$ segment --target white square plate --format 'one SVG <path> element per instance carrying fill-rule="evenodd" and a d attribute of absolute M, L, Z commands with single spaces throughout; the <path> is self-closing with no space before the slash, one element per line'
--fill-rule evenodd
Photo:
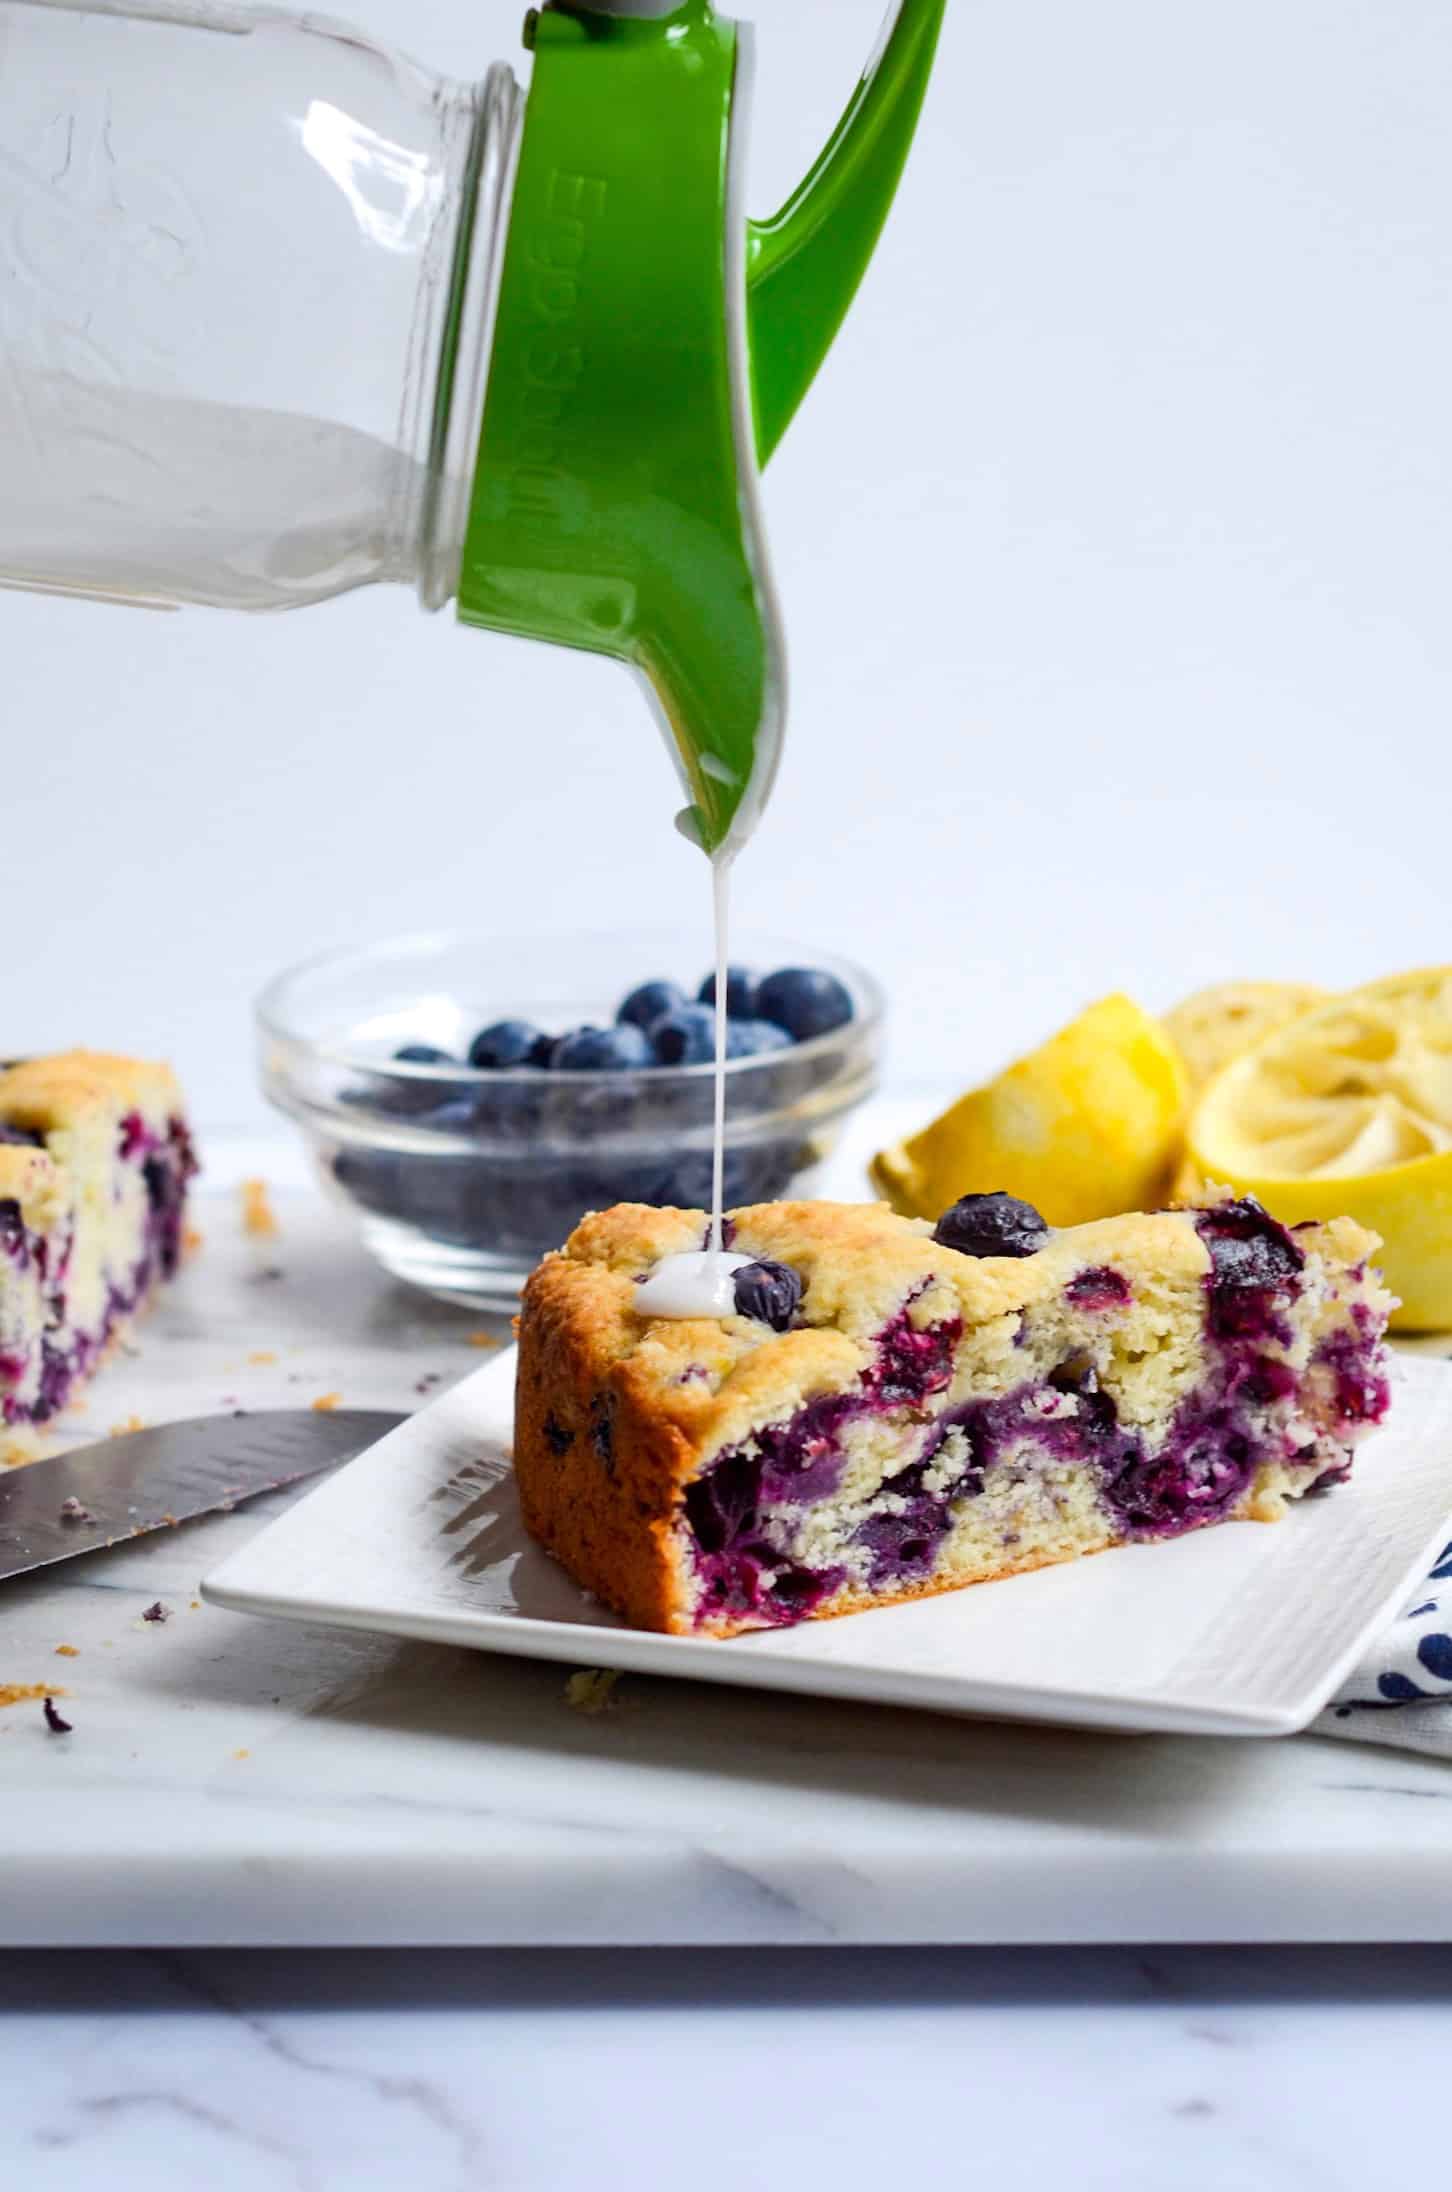
<path fill-rule="evenodd" d="M 1452 1369 L 1437 1362 L 1398 1360 L 1393 1418 L 1364 1448 L 1351 1484 L 1305 1504 L 1280 1525 L 1228 1524 L 1161 1545 L 1139 1546 L 918 1603 L 722 1642 L 631 1631 L 576 1586 L 523 1533 L 510 1465 L 514 1357 L 511 1350 L 465 1381 L 315 1490 L 204 1581 L 205 1597 L 237 1611 L 365 1629 L 527 1657 L 964 1713 L 1126 1730 L 1269 1736 L 1297 1732 L 1325 1706 L 1379 1626 L 1393 1617 L 1452 1532 Z"/>

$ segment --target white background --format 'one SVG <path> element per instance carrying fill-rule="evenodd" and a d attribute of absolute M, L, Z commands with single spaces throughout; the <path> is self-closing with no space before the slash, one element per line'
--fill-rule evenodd
<path fill-rule="evenodd" d="M 1115 984 L 1160 1005 L 1204 978 L 1265 972 L 1343 982 L 1452 954 L 1448 893 L 1452 253 L 1451 17 L 1443 0 L 1222 0 L 1214 8 L 1123 0 L 954 0 L 920 149 L 856 314 L 768 477 L 768 507 L 792 644 L 795 703 L 780 793 L 739 881 L 744 910 L 760 924 L 865 958 L 890 981 L 900 1075 L 976 1074 Z M 433 924 L 549 929 L 677 916 L 708 937 L 704 867 L 670 830 L 678 788 L 632 681 L 610 665 L 463 631 L 393 588 L 279 619 L 142 613 L 14 595 L 0 598 L 7 749 L 4 859 L 11 934 L 1 1050 L 86 1041 L 174 1055 L 209 1123 L 256 1120 L 246 1002 L 268 972 L 315 946 Z M 761 0 L 756 205 L 770 208 L 813 156 L 877 31 L 881 0 Z M 355 0 L 363 26 L 462 76 L 518 49 L 522 0 Z"/>

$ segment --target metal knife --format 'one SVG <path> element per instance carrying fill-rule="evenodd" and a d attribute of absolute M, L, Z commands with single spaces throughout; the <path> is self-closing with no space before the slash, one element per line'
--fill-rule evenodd
<path fill-rule="evenodd" d="M 353 1410 L 320 1411 L 308 1409 L 203 1418 L 145 1429 L 0 1472 L 0 1581 L 215 1511 L 230 1511 L 237 1503 L 308 1477 L 356 1456 L 407 1419 L 402 1414 Z"/>

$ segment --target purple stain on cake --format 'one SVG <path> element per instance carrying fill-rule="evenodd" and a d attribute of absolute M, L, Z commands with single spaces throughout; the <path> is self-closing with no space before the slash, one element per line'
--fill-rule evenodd
<path fill-rule="evenodd" d="M 883 1485 L 884 1508 L 868 1518 L 856 1533 L 857 1542 L 866 1546 L 872 1556 L 867 1579 L 874 1590 L 892 1582 L 921 1579 L 932 1571 L 942 1542 L 952 1525 L 952 1502 L 982 1490 L 982 1477 L 974 1455 L 946 1490 L 928 1491 L 923 1481 L 939 1450 L 936 1446 L 930 1457 L 909 1466 Z M 972 1442 L 965 1436 L 964 1449 L 973 1456 Z"/>
<path fill-rule="evenodd" d="M 946 1389 L 951 1381 L 954 1354 L 962 1333 L 962 1319 L 957 1316 L 924 1327 L 913 1323 L 911 1300 L 882 1331 L 876 1343 L 876 1362 L 864 1373 L 862 1385 L 878 1407 L 918 1404 Z"/>
<path fill-rule="evenodd" d="M 805 1619 L 845 1581 L 845 1570 L 836 1567 L 819 1572 L 803 1568 L 769 1540 L 763 1510 L 808 1506 L 837 1492 L 845 1463 L 842 1435 L 852 1421 L 918 1406 L 947 1387 L 962 1326 L 957 1318 L 920 1328 L 912 1323 L 910 1301 L 879 1334 L 872 1361 L 853 1391 L 820 1395 L 783 1423 L 762 1428 L 747 1449 L 731 1450 L 688 1488 L 684 1505 L 703 1589 L 698 1618 L 704 1623 L 716 1616 L 750 1617 L 772 1626 Z"/>
<path fill-rule="evenodd" d="M 1289 1398 L 1298 1388 L 1300 1380 L 1290 1364 L 1277 1357 L 1261 1355 L 1247 1372 L 1242 1390 L 1248 1400 L 1264 1405 L 1271 1405 Z"/>
<path fill-rule="evenodd" d="M 1286 1310 L 1301 1290 L 1307 1257 L 1294 1237 L 1249 1197 L 1194 1215 L 1209 1254 L 1205 1373 L 1180 1401 L 1165 1437 L 1152 1453 L 1134 1425 L 1123 1422 L 1090 1348 L 1077 1349 L 1048 1374 L 995 1397 L 965 1403 L 929 1422 L 917 1452 L 881 1487 L 855 1530 L 861 1561 L 814 1571 L 789 1554 L 804 1512 L 841 1489 L 847 1428 L 865 1416 L 902 1411 L 907 1426 L 951 1385 L 961 1323 L 915 1323 L 926 1285 L 886 1325 L 855 1388 L 823 1395 L 725 1455 L 687 1491 L 684 1508 L 702 1588 L 697 1617 L 703 1626 L 720 1617 L 774 1627 L 805 1618 L 859 1574 L 876 1591 L 931 1578 L 960 1509 L 983 1493 L 989 1472 L 1003 1464 L 1031 1490 L 1035 1470 L 1050 1466 L 1087 1471 L 1119 1537 L 1165 1539 L 1226 1518 L 1241 1505 L 1262 1467 L 1324 1463 L 1315 1489 L 1345 1481 L 1355 1438 L 1382 1418 L 1391 1400 L 1380 1328 L 1366 1304 L 1352 1304 L 1350 1323 L 1322 1341 L 1304 1374 L 1277 1351 L 1291 1342 Z M 1077 1273 L 1065 1294 L 1081 1313 L 1124 1307 L 1133 1297 L 1125 1275 L 1104 1265 Z M 1307 1445 L 1306 1416 L 1316 1428 Z"/>
<path fill-rule="evenodd" d="M 1208 1374 L 1182 1398 L 1161 1448 L 1149 1454 L 1138 1431 L 1124 1423 L 1088 1352 L 1067 1356 L 1046 1379 L 1027 1381 L 1009 1394 L 965 1403 L 931 1424 L 918 1455 L 883 1485 L 854 1539 L 867 1552 L 866 1581 L 876 1591 L 931 1576 L 960 1504 L 982 1494 L 988 1472 L 1011 1457 L 1031 1475 L 1036 1462 L 1089 1468 L 1116 1529 L 1130 1539 L 1165 1539 L 1223 1519 L 1241 1503 L 1262 1465 L 1313 1459 L 1316 1448 L 1293 1447 L 1266 1413 L 1291 1400 L 1303 1383 L 1291 1365 L 1265 1349 L 1267 1316 L 1234 1315 L 1212 1342 Z M 915 1407 L 948 1386 L 960 1328 L 955 1321 L 914 1327 L 908 1304 L 880 1335 L 874 1361 L 852 1392 L 823 1395 L 720 1460 L 686 1493 L 685 1510 L 703 1590 L 697 1616 L 703 1624 L 720 1615 L 775 1626 L 805 1618 L 844 1585 L 845 1568 L 806 1569 L 783 1550 L 801 1512 L 838 1491 L 845 1461 L 842 1434 L 865 1415 Z M 1324 1342 L 1315 1359 L 1332 1382 L 1334 1419 L 1328 1435 L 1349 1438 L 1384 1415 L 1389 1399 L 1383 1350 L 1375 1335 L 1342 1332 Z M 1300 1268 L 1250 1214 L 1214 1238 L 1229 1243 L 1226 1290 L 1239 1312 L 1299 1282 Z M 1350 1456 L 1331 1463 L 1316 1482 L 1318 1490 L 1345 1479 Z"/>
<path fill-rule="evenodd" d="M 615 1401 L 613 1395 L 600 1395 L 592 1407 L 589 1432 L 591 1446 L 602 1464 L 607 1477 L 613 1477 L 615 1468 L 614 1447 L 614 1419 Z"/>
<path fill-rule="evenodd" d="M 1330 1334 L 1315 1351 L 1312 1368 L 1322 1368 L 1329 1374 L 1337 1416 L 1349 1426 L 1379 1423 L 1390 1406 L 1391 1393 L 1385 1351 L 1380 1342 L 1360 1330 L 1356 1335 L 1343 1330 Z"/>
<path fill-rule="evenodd" d="M 25 1226 L 20 1204 L 15 1198 L 0 1199 L 0 1252 L 21 1271 L 29 1269 L 32 1258 L 33 1237 Z"/>
<path fill-rule="evenodd" d="M 1075 1308 L 1088 1313 L 1100 1313 L 1128 1305 L 1132 1298 L 1132 1289 L 1123 1274 L 1109 1267 L 1090 1267 L 1079 1273 L 1066 1288 L 1066 1298 Z"/>
<path fill-rule="evenodd" d="M 120 1124 L 119 1155 L 124 1161 L 143 1157 L 161 1145 L 161 1140 L 136 1111 L 125 1115 Z"/>
<path fill-rule="evenodd" d="M 762 1458 L 738 1452 L 727 1457 L 686 1491 L 685 1511 L 694 1542 L 695 1564 L 701 1587 L 697 1620 L 702 1624 L 717 1616 L 750 1617 L 765 1626 L 787 1626 L 809 1617 L 845 1579 L 842 1569 L 814 1571 L 788 1559 L 769 1540 L 762 1528 L 765 1468 Z"/>

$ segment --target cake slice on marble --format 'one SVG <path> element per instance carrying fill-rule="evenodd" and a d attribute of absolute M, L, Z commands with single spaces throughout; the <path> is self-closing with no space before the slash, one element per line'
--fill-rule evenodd
<path fill-rule="evenodd" d="M 186 1188 L 196 1166 L 178 1084 L 168 1067 L 81 1051 L 24 1061 L 0 1072 L 0 1416 L 7 1425 L 44 1422 L 65 1404 L 120 1332 L 178 1267 L 183 1249 Z"/>
<path fill-rule="evenodd" d="M 730 1222 L 735 1313 L 680 1320 L 640 1313 L 641 1288 L 663 1259 L 702 1247 L 704 1214 L 625 1205 L 591 1218 L 530 1279 L 520 1324 L 515 1463 L 525 1524 L 577 1582 L 641 1628 L 720 1637 L 890 1604 L 1232 1519 L 1280 1520 L 1289 1502 L 1345 1479 L 1356 1447 L 1389 1407 L 1384 1331 L 1392 1304 L 1371 1264 L 1378 1241 L 1346 1218 L 1287 1231 L 1248 1198 L 1052 1231 L 1030 1207 L 1007 1196 L 970 1196 L 933 1228 L 879 1206 L 789 1202 L 740 1211 Z"/>

